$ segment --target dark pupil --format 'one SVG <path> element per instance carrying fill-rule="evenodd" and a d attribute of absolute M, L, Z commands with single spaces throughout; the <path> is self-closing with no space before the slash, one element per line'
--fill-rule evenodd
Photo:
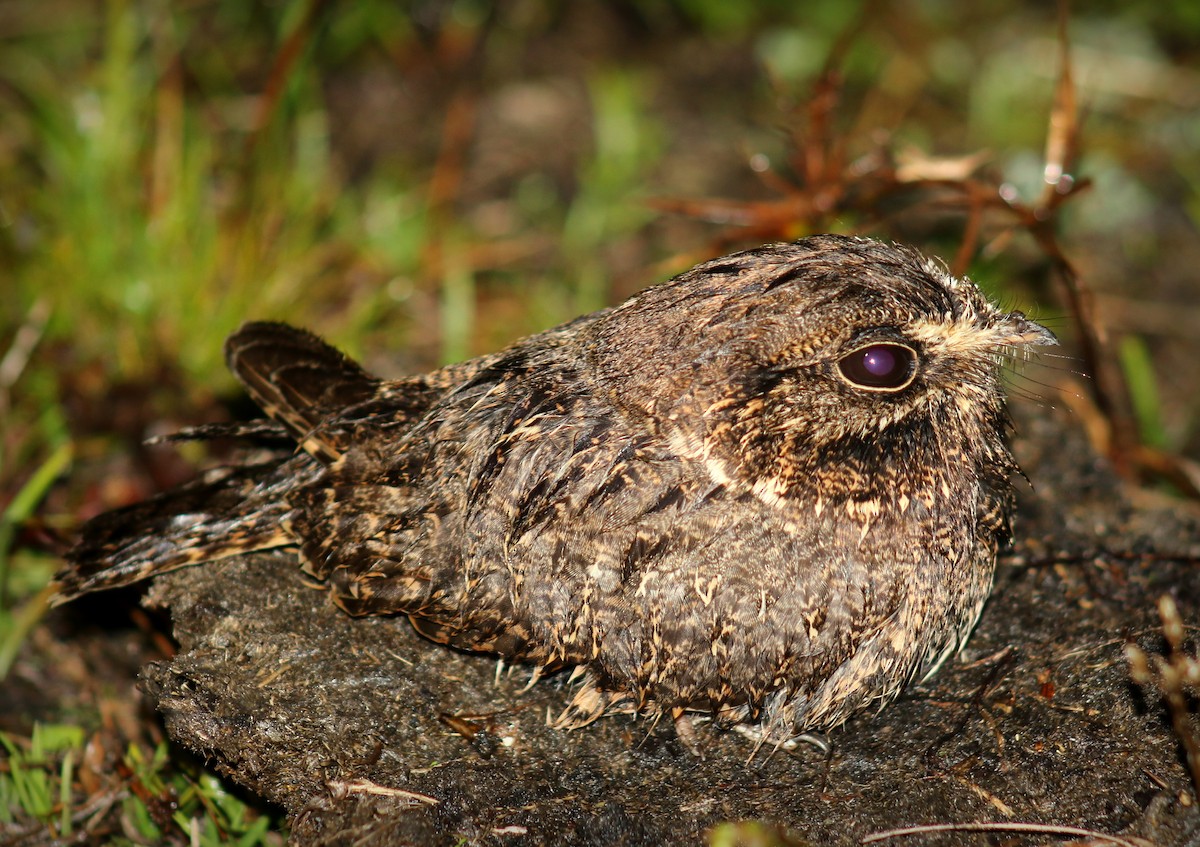
<path fill-rule="evenodd" d="M 896 388 L 905 384 L 912 374 L 915 357 L 910 349 L 901 345 L 885 344 L 876 344 L 855 351 L 840 361 L 839 366 L 844 376 L 852 382 L 866 387 L 883 388 Z"/>

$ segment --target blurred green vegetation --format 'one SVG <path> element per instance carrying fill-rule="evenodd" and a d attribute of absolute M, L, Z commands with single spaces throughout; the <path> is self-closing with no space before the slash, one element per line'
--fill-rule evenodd
<path fill-rule="evenodd" d="M 242 2 L 238 0 L 10 0 L 0 8 L 0 481 L 0 679 L 10 670 L 45 610 L 44 585 L 55 565 L 51 537 L 68 535 L 77 519 L 149 493 L 180 473 L 150 456 L 123 465 L 111 458 L 160 428 L 206 418 L 234 387 L 222 365 L 221 340 L 246 318 L 273 318 L 305 325 L 393 372 L 467 357 L 612 301 L 709 253 L 716 225 L 657 213 L 647 201 L 655 197 L 772 199 L 790 174 L 788 135 L 837 37 L 855 31 L 841 65 L 843 103 L 833 117 L 853 156 L 866 155 L 883 135 L 892 148 L 947 158 L 988 150 L 988 163 L 1020 196 L 1037 196 L 1058 60 L 1054 11 L 1044 4 L 916 2 L 629 0 L 603 5 L 544 0 L 393 0 Z M 1074 9 L 1069 30 L 1086 123 L 1080 173 L 1096 180 L 1092 191 L 1065 210 L 1066 242 L 1116 332 L 1143 436 L 1161 449 L 1200 453 L 1200 385 L 1194 368 L 1200 165 L 1200 6 L 1107 0 Z M 1043 314 L 1062 314 L 1042 280 L 1046 268 L 1029 244 L 998 242 L 976 259 L 971 272 L 1005 300 L 1040 300 Z M 962 217 L 925 227 L 926 247 L 953 255 Z M 68 759 L 53 760 L 48 785 L 69 785 Z M 757 153 L 779 179 L 762 179 L 747 163 Z M 67 807 L 39 804 L 47 821 Z"/>
<path fill-rule="evenodd" d="M 471 139 L 450 153 L 430 142 L 450 103 L 466 89 L 479 101 L 515 79 L 549 72 L 522 67 L 526 45 L 570 40 L 589 21 L 563 3 L 411 2 L 170 3 L 123 0 L 89 3 L 60 1 L 62 25 L 39 24 L 41 3 L 11 2 L 0 35 L 0 108 L 6 114 L 0 147 L 1 278 L 14 294 L 0 305 L 0 339 L 10 339 L 39 303 L 50 309 L 42 345 L 58 355 L 33 360 L 20 385 L 44 407 L 50 402 L 35 370 L 99 364 L 111 379 L 140 379 L 169 367 L 187 384 L 227 390 L 220 339 L 247 317 L 272 317 L 313 326 L 357 354 L 380 336 L 395 350 L 411 338 L 442 361 L 480 352 L 476 337 L 502 341 L 477 315 L 484 286 L 528 314 L 507 337 L 601 306 L 612 299 L 611 247 L 649 223 L 648 189 L 671 193 L 661 162 L 683 143 L 658 109 L 669 69 L 655 65 L 656 41 L 713 42 L 715 52 L 741 48 L 764 68 L 740 102 L 714 101 L 711 122 L 735 121 L 749 127 L 742 137 L 780 158 L 779 115 L 769 80 L 797 96 L 821 66 L 835 37 L 857 24 L 861 31 L 844 63 L 848 100 L 864 134 L 876 123 L 931 154 L 989 149 L 1019 189 L 1036 191 L 1055 66 L 1053 16 L 1039 5 L 975 4 L 968 10 L 932 0 L 909 4 L 658 2 L 619 2 L 601 16 L 608 50 L 625 37 L 638 42 L 580 70 L 591 123 L 570 174 L 547 179 L 532 161 L 521 179 L 498 178 L 510 242 L 531 231 L 542 238 L 535 261 L 478 258 L 493 236 L 463 211 L 472 191 L 432 197 L 430 184 L 446 161 L 473 154 Z M 1191 104 L 1196 73 L 1175 59 L 1200 33 L 1197 15 L 1180 4 L 1141 3 L 1080 8 L 1071 24 L 1089 116 L 1086 170 L 1100 177 L 1110 202 L 1080 203 L 1076 214 L 1103 230 L 1122 223 L 1131 250 L 1154 216 L 1155 190 L 1129 163 L 1140 145 L 1196 147 L 1200 116 L 1178 108 L 1131 137 L 1129 109 L 1148 116 L 1157 85 L 1163 98 Z M 425 126 L 362 162 L 337 141 L 344 110 L 331 114 L 332 79 L 362 80 L 357 71 L 383 60 L 396 77 L 449 77 Z M 724 172 L 741 164 L 737 134 L 717 133 L 730 144 Z M 1 449 L 7 477 L 23 461 L 6 438 Z M 1180 160 L 1175 175 L 1194 182 L 1195 162 Z M 659 243 L 645 250 L 655 260 L 668 253 Z"/>
<path fill-rule="evenodd" d="M 114 2 L 105 3 L 90 27 L 18 40 L 3 55 L 1 73 L 26 108 L 18 111 L 21 168 L 11 172 L 5 191 L 17 311 L 45 297 L 52 306 L 47 339 L 68 338 L 83 361 L 101 356 L 118 376 L 149 374 L 164 357 L 193 379 L 212 379 L 220 366 L 220 338 L 253 311 L 301 318 L 300 295 L 319 286 L 338 245 L 363 243 L 360 198 L 342 190 L 331 160 L 316 64 L 299 55 L 274 93 L 257 98 L 239 90 L 239 51 L 269 56 L 294 33 L 303 4 L 289 4 L 275 20 L 244 21 L 240 3 L 211 7 L 204 19 L 193 9 L 162 3 Z M 197 40 L 236 44 L 240 31 L 242 44 L 235 50 L 195 50 Z M 352 311 L 371 309 L 379 295 L 362 292 Z"/>
<path fill-rule="evenodd" d="M 215 776 L 191 765 L 170 764 L 168 747 L 164 742 L 151 750 L 132 743 L 116 763 L 104 763 L 103 773 L 96 771 L 95 742 L 88 742 L 79 726 L 36 723 L 28 739 L 0 732 L 0 750 L 5 753 L 5 767 L 0 773 L 0 831 L 19 840 L 38 837 L 115 845 L 189 843 L 193 845 L 253 847 L 282 844 L 277 821 L 250 808 L 245 802 L 230 793 Z M 109 808 L 120 811 L 121 833 L 94 828 L 95 821 Z M 87 784 L 96 786 L 89 795 L 79 789 Z"/>

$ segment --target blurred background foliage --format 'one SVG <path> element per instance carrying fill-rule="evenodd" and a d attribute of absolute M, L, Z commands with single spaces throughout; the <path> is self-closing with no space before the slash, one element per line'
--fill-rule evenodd
<path fill-rule="evenodd" d="M 28 646 L 45 606 L 35 600 L 76 522 L 179 481 L 203 458 L 198 449 L 146 448 L 145 437 L 242 412 L 221 358 L 222 339 L 243 320 L 271 318 L 307 325 L 388 376 L 466 357 L 602 306 L 742 240 L 735 218 L 702 212 L 714 197 L 755 211 L 795 192 L 807 110 L 834 45 L 843 43 L 831 133 L 845 140 L 848 172 L 882 148 L 927 166 L 972 160 L 1015 197 L 1035 198 L 1045 185 L 1045 146 L 1059 65 L 1056 11 L 1046 3 L 674 0 L 573 3 L 566 0 L 273 0 L 10 0 L 0 5 L 0 338 L 0 676 L 45 686 L 42 649 Z M 1098 0 L 1071 9 L 1069 33 L 1083 126 L 1078 173 L 1094 182 L 1059 218 L 1061 244 L 1091 288 L 1125 374 L 1143 441 L 1167 450 L 1200 456 L 1197 281 L 1200 149 L 1200 4 Z M 1042 255 L 1027 237 L 987 231 L 969 271 L 1002 299 L 1026 307 L 1070 334 Z M 904 238 L 951 260 L 962 241 L 964 214 L 881 208 L 832 216 L 829 228 Z M 0 704 L 0 731 L 30 732 L 33 705 Z M 800 218 L 776 227 L 787 238 L 807 234 Z"/>

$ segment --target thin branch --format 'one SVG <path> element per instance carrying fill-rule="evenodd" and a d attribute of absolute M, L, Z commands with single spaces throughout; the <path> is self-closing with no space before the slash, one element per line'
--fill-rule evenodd
<path fill-rule="evenodd" d="M 1153 684 L 1158 687 L 1168 706 L 1174 732 L 1184 750 L 1195 796 L 1200 800 L 1200 743 L 1191 724 L 1185 688 L 1200 689 L 1200 659 L 1187 655 L 1182 648 L 1186 630 L 1172 597 L 1165 595 L 1159 599 L 1158 606 L 1163 636 L 1169 646 L 1166 658 L 1155 656 L 1153 672 L 1149 657 L 1134 644 L 1127 645 L 1126 653 L 1130 666 L 1130 677 L 1143 687 Z"/>
<path fill-rule="evenodd" d="M 906 836 L 948 832 L 980 832 L 984 833 L 1001 832 L 1053 835 L 1090 838 L 1121 847 L 1150 847 L 1152 843 L 1140 838 L 1126 838 L 1077 827 L 1045 824 L 1014 822 L 965 822 L 955 823 L 921 825 L 895 829 L 874 833 L 863 838 L 860 843 L 869 844 Z"/>

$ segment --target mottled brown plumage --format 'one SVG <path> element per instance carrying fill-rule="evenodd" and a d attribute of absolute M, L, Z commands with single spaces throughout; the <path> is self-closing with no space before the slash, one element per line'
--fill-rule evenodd
<path fill-rule="evenodd" d="M 990 591 L 996 550 L 1007 539 L 1014 463 L 1004 443 L 1006 423 L 998 372 L 1006 358 L 1054 337 L 1020 313 L 998 311 L 976 288 L 909 250 L 865 239 L 821 236 L 720 257 L 608 309 L 516 343 L 501 352 L 410 379 L 381 382 L 309 333 L 276 324 L 250 323 L 228 340 L 227 361 L 273 423 L 203 429 L 281 439 L 298 446 L 258 465 L 214 471 L 189 486 L 90 523 L 60 578 L 63 598 L 250 550 L 288 546 L 350 614 L 402 614 L 432 640 L 550 669 L 577 665 L 587 677 L 562 723 L 579 725 L 621 706 L 652 714 L 704 711 L 727 723 L 757 719 L 768 741 L 836 726 L 857 710 L 892 699 L 912 678 L 931 671 L 964 644 Z"/>

